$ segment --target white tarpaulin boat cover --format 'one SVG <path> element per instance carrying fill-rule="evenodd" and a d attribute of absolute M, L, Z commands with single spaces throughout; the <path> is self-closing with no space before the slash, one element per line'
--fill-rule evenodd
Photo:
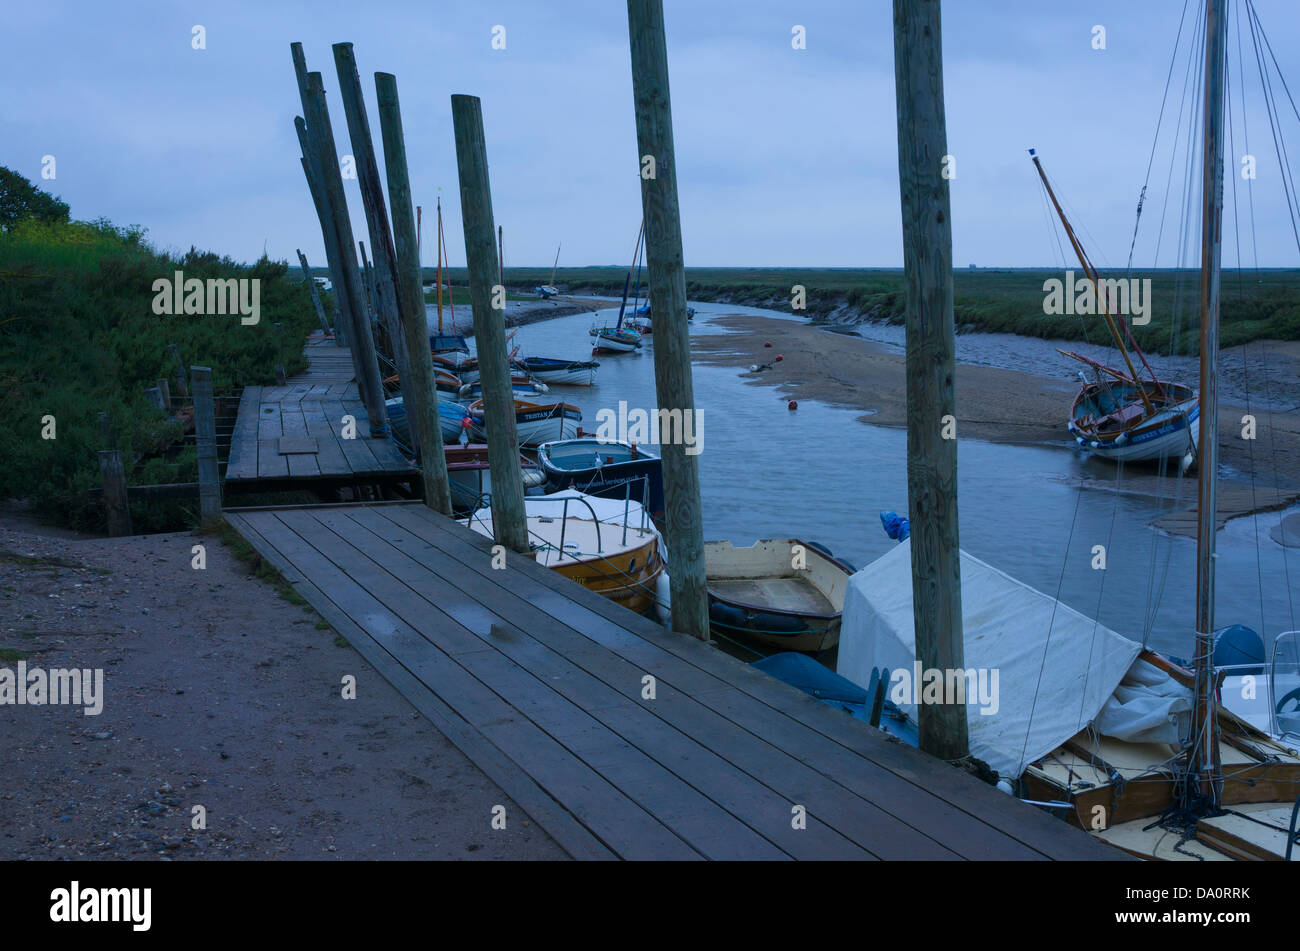
<path fill-rule="evenodd" d="M 960 553 L 965 669 L 986 672 L 988 686 L 997 685 L 995 703 L 980 704 L 973 692 L 967 697 L 970 751 L 1003 777 L 1017 778 L 1027 764 L 1049 752 L 1093 721 L 1118 687 L 1140 652 L 1140 645 L 964 552 Z M 887 667 L 891 672 L 889 695 L 901 708 L 915 721 L 920 686 L 910 692 L 915 660 L 910 543 L 906 541 L 850 578 L 843 612 L 837 672 L 860 686 L 868 687 L 873 668 Z"/>

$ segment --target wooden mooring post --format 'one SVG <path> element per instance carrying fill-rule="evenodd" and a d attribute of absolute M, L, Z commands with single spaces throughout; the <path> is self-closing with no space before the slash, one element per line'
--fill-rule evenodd
<path fill-rule="evenodd" d="M 675 436 L 662 430 L 668 425 L 661 414 L 659 421 L 665 500 L 666 540 L 671 562 L 670 579 L 673 630 L 708 640 L 709 628 L 698 457 L 688 452 L 683 437 L 686 414 L 695 415 L 685 283 L 662 0 L 627 0 L 639 162 L 644 171 L 653 160 L 653 174 L 641 173 L 641 185 L 650 291 L 657 316 L 654 355 L 656 394 L 659 408 L 681 416 L 684 423 Z"/>
<path fill-rule="evenodd" d="M 516 419 L 504 329 L 504 311 L 493 308 L 494 299 L 504 302 L 504 290 L 496 280 L 497 260 L 493 213 L 480 99 L 467 95 L 452 95 L 451 100 L 472 311 L 487 433 L 492 490 L 493 534 L 497 542 L 519 552 L 529 552 Z"/>
<path fill-rule="evenodd" d="M 292 43 L 291 49 L 305 115 L 305 130 L 310 152 L 309 173 L 319 175 L 323 210 L 329 215 L 336 237 L 342 286 L 335 280 L 336 295 L 346 293 L 348 304 L 344 316 L 351 321 L 348 337 L 357 374 L 358 387 L 368 415 L 371 435 L 383 435 L 387 429 L 387 419 L 373 336 L 365 311 L 363 286 L 354 250 L 355 245 L 342 182 L 341 172 L 321 76 L 318 72 L 307 72 L 301 43 Z"/>
<path fill-rule="evenodd" d="M 210 368 L 193 365 L 190 371 L 194 386 L 194 400 L 200 509 L 201 522 L 206 525 L 218 520 L 221 513 L 221 490 L 216 446 L 215 411 Z"/>
<path fill-rule="evenodd" d="M 419 434 L 425 504 L 447 516 L 453 513 L 426 315 L 418 250 L 418 234 L 412 216 L 409 177 L 396 80 L 391 73 L 375 73 L 375 82 L 389 196 L 391 202 L 399 313 L 409 361 L 409 375 L 402 378 L 401 389 L 408 419 L 412 421 L 412 435 Z"/>
<path fill-rule="evenodd" d="M 957 451 L 954 379 L 955 352 L 951 228 L 943 84 L 939 0 L 894 0 L 894 34 L 899 164 L 906 293 L 907 466 L 916 657 L 924 670 L 964 670 L 964 657 L 957 494 Z M 947 761 L 969 756 L 966 704 L 928 703 L 919 705 L 919 748 Z"/>
<path fill-rule="evenodd" d="M 311 295 L 312 301 L 324 334 L 328 336 L 330 332 L 330 324 L 325 313 L 315 280 L 311 273 L 305 254 L 300 249 L 296 250 Z"/>
<path fill-rule="evenodd" d="M 324 191 L 315 147 L 308 135 L 303 117 L 295 117 L 295 127 L 300 143 L 302 153 L 301 162 L 321 228 L 326 257 L 334 288 L 334 326 L 336 341 L 339 346 L 347 346 L 352 330 L 353 321 L 340 258 L 339 239 Z M 358 368 L 357 359 L 353 354 L 354 368 Z M 362 376 L 358 370 L 358 380 Z"/>
<path fill-rule="evenodd" d="M 120 536 L 133 534 L 124 471 L 120 451 L 116 449 L 98 451 L 99 468 L 106 512 L 108 534 L 112 536 Z"/>
<path fill-rule="evenodd" d="M 333 51 L 367 224 L 373 259 L 371 278 L 377 316 L 387 335 L 392 358 L 400 378 L 406 381 L 410 371 L 410 361 L 398 303 L 398 282 L 394 242 L 352 43 L 334 43 Z M 418 427 L 411 426 L 410 432 L 415 450 L 419 452 Z"/>

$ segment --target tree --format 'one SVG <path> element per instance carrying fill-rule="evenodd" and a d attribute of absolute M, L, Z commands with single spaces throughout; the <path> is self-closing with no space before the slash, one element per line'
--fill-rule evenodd
<path fill-rule="evenodd" d="M 70 206 L 58 198 L 40 190 L 23 176 L 0 165 L 0 231 L 6 231 L 19 221 L 31 218 L 43 221 L 60 223 L 67 222 L 70 216 Z"/>

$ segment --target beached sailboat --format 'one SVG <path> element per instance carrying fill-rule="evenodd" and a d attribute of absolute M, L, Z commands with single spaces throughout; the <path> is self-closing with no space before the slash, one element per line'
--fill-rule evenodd
<path fill-rule="evenodd" d="M 834 647 L 839 639 L 844 598 L 852 568 L 818 546 L 795 539 L 762 540 L 748 547 L 736 547 L 727 541 L 705 542 L 705 553 L 710 625 L 714 633 L 727 638 L 749 640 L 780 650 L 817 653 Z"/>
<path fill-rule="evenodd" d="M 1157 379 L 1126 323 L 1120 333 L 1119 302 L 1110 299 L 1117 282 L 1101 280 L 1057 199 L 1034 148 L 1029 150 L 1032 162 L 1085 273 L 1088 289 L 1115 345 L 1124 359 L 1126 370 L 1114 369 L 1069 350 L 1057 351 L 1082 362 L 1094 372 L 1091 381 L 1081 371 L 1082 387 L 1073 403 L 1067 427 L 1079 446 L 1100 458 L 1123 462 L 1156 461 L 1172 458 L 1184 460 L 1184 469 L 1196 458 L 1199 405 L 1195 392 L 1185 385 Z M 1140 378 L 1129 351 L 1131 347 L 1146 373 Z M 1063 294 L 1074 295 L 1074 287 L 1064 287 Z"/>
<path fill-rule="evenodd" d="M 625 326 L 624 321 L 633 272 L 640 252 L 644 230 L 644 220 L 638 233 L 633 263 L 627 273 L 617 322 L 614 327 L 593 327 L 589 332 L 595 339 L 592 352 L 624 353 L 635 351 L 641 347 L 641 334 L 635 330 Z"/>
<path fill-rule="evenodd" d="M 550 440 L 570 439 L 576 436 L 582 419 L 582 412 L 577 406 L 561 402 L 541 404 L 515 398 L 514 403 L 519 445 L 537 446 Z M 473 435 L 476 440 L 485 442 L 488 437 L 482 398 L 468 405 L 468 414 L 473 422 Z"/>
<path fill-rule="evenodd" d="M 628 497 L 643 504 L 654 518 L 662 517 L 664 505 L 662 465 L 659 457 L 638 446 L 619 442 L 604 442 L 592 436 L 561 441 L 547 442 L 538 447 L 538 463 L 546 476 L 547 484 L 552 492 L 571 488 L 586 494 L 607 498 L 621 499 Z"/>
<path fill-rule="evenodd" d="M 656 586 L 664 570 L 661 539 L 645 511 L 634 501 L 616 501 L 569 491 L 558 495 L 525 498 L 524 503 L 528 535 L 537 563 L 639 614 L 655 606 Z M 464 524 L 480 534 L 493 537 L 491 507 L 475 512 Z"/>
<path fill-rule="evenodd" d="M 571 361 L 541 357 L 528 357 L 519 361 L 529 374 L 538 380 L 551 385 L 594 385 L 596 370 L 599 366 L 598 361 Z"/>
<path fill-rule="evenodd" d="M 547 284 L 539 286 L 534 290 L 544 299 L 548 299 L 559 294 L 559 290 L 554 286 L 554 281 L 556 270 L 558 266 L 558 260 L 561 245 L 557 245 L 557 250 L 550 279 Z"/>

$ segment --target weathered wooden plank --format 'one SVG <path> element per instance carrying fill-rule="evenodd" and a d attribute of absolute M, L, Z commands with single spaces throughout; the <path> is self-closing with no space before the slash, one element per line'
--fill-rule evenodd
<path fill-rule="evenodd" d="M 581 859 L 606 860 L 617 857 L 524 770 L 487 739 L 374 640 L 368 631 L 351 618 L 310 581 L 281 553 L 263 537 L 245 516 L 228 513 L 226 517 L 236 529 L 266 557 L 301 594 L 309 600 L 329 623 L 350 642 L 367 661 L 466 755 L 547 831 L 570 856 Z"/>
<path fill-rule="evenodd" d="M 720 748 L 735 756 L 747 749 L 744 768 L 761 770 L 769 777 L 798 777 L 806 799 L 812 798 L 837 819 L 837 827 L 856 832 L 863 847 L 885 858 L 954 858 L 960 855 L 983 858 L 1034 858 L 1038 854 L 981 821 L 957 810 L 945 801 L 780 714 L 751 697 L 659 650 L 644 650 L 645 641 L 631 634 L 620 650 L 632 647 L 635 660 L 623 658 L 634 670 L 609 679 L 625 688 L 639 687 L 642 674 L 655 676 L 660 690 L 677 690 L 682 698 L 694 697 L 699 706 L 687 720 L 694 736 L 704 742 L 701 723 L 711 725 Z M 456 545 L 452 532 L 442 539 L 420 531 L 425 523 L 405 507 L 390 507 L 366 517 L 356 512 L 354 519 L 379 518 L 413 530 L 412 536 L 428 542 L 424 556 L 443 574 L 453 574 L 452 561 L 479 573 L 481 582 L 503 585 L 495 590 L 485 588 L 458 572 L 454 584 L 500 612 L 510 613 L 511 594 L 520 599 L 512 620 L 540 638 L 557 621 L 539 609 L 538 592 L 526 570 L 505 572 L 489 568 L 489 561 L 477 550 Z M 737 729 L 749 731 L 790 752 L 780 760 L 765 759 L 737 733 Z M 583 642 L 575 638 L 555 648 L 575 657 Z M 898 832 L 900 822 L 922 833 L 912 837 Z M 410 539 L 389 535 L 394 545 L 409 545 Z M 656 704 L 655 709 L 669 712 L 665 705 Z M 727 657 L 736 668 L 745 666 Z M 611 647 L 613 658 L 621 648 Z"/>
<path fill-rule="evenodd" d="M 335 436 L 350 470 L 355 473 L 374 472 L 380 469 L 378 462 L 364 437 L 368 435 L 367 420 L 362 404 L 358 401 L 343 402 L 330 400 L 322 402 L 322 407 L 325 412 L 326 420 Z M 355 421 L 355 439 L 343 439 L 343 418 L 349 414 Z"/>
<path fill-rule="evenodd" d="M 362 620 L 368 633 L 467 721 L 538 780 L 543 789 L 565 789 L 564 805 L 622 858 L 671 859 L 699 858 L 698 853 L 525 717 L 520 716 L 508 704 L 400 618 L 354 579 L 334 560 L 303 539 L 273 510 L 258 516 L 245 516 L 303 575 L 312 579 L 353 621 Z"/>
<path fill-rule="evenodd" d="M 986 785 L 904 745 L 894 743 L 864 725 L 714 649 L 678 636 L 520 557 L 537 571 L 525 567 L 511 576 L 511 589 L 538 607 L 587 636 L 646 666 L 664 663 L 664 651 L 698 668 L 694 682 L 687 671 L 675 668 L 674 683 L 702 702 L 712 702 L 715 695 L 737 716 L 761 716 L 761 710 L 745 710 L 756 701 L 808 727 L 847 750 L 858 754 L 923 791 L 928 790 L 947 801 L 951 808 L 1013 833 L 1024 844 L 1052 858 L 1114 860 L 1114 850 L 1030 807 L 1026 807 Z M 490 558 L 491 541 L 429 514 L 413 525 L 417 533 L 440 530 L 459 544 L 477 547 L 482 565 Z M 863 782 L 850 771 L 829 774 L 850 788 L 860 788 Z M 391 515 L 405 523 L 411 507 L 395 506 Z M 794 749 L 790 751 L 819 769 L 824 765 Z M 722 684 L 737 687 L 741 694 L 716 693 Z M 838 756 L 831 747 L 822 748 L 819 756 Z M 507 556 L 512 568 L 517 559 Z"/>
<path fill-rule="evenodd" d="M 321 475 L 337 477 L 345 475 L 351 471 L 334 432 L 326 418 L 325 410 L 320 402 L 306 402 L 302 404 L 303 415 L 308 434 L 317 440 L 317 462 Z"/>
<path fill-rule="evenodd" d="M 226 473 L 226 481 L 232 481 L 256 477 L 257 452 L 258 408 L 260 401 L 261 387 L 249 386 L 242 390 L 235 426 L 231 437 L 230 452 Z"/>

